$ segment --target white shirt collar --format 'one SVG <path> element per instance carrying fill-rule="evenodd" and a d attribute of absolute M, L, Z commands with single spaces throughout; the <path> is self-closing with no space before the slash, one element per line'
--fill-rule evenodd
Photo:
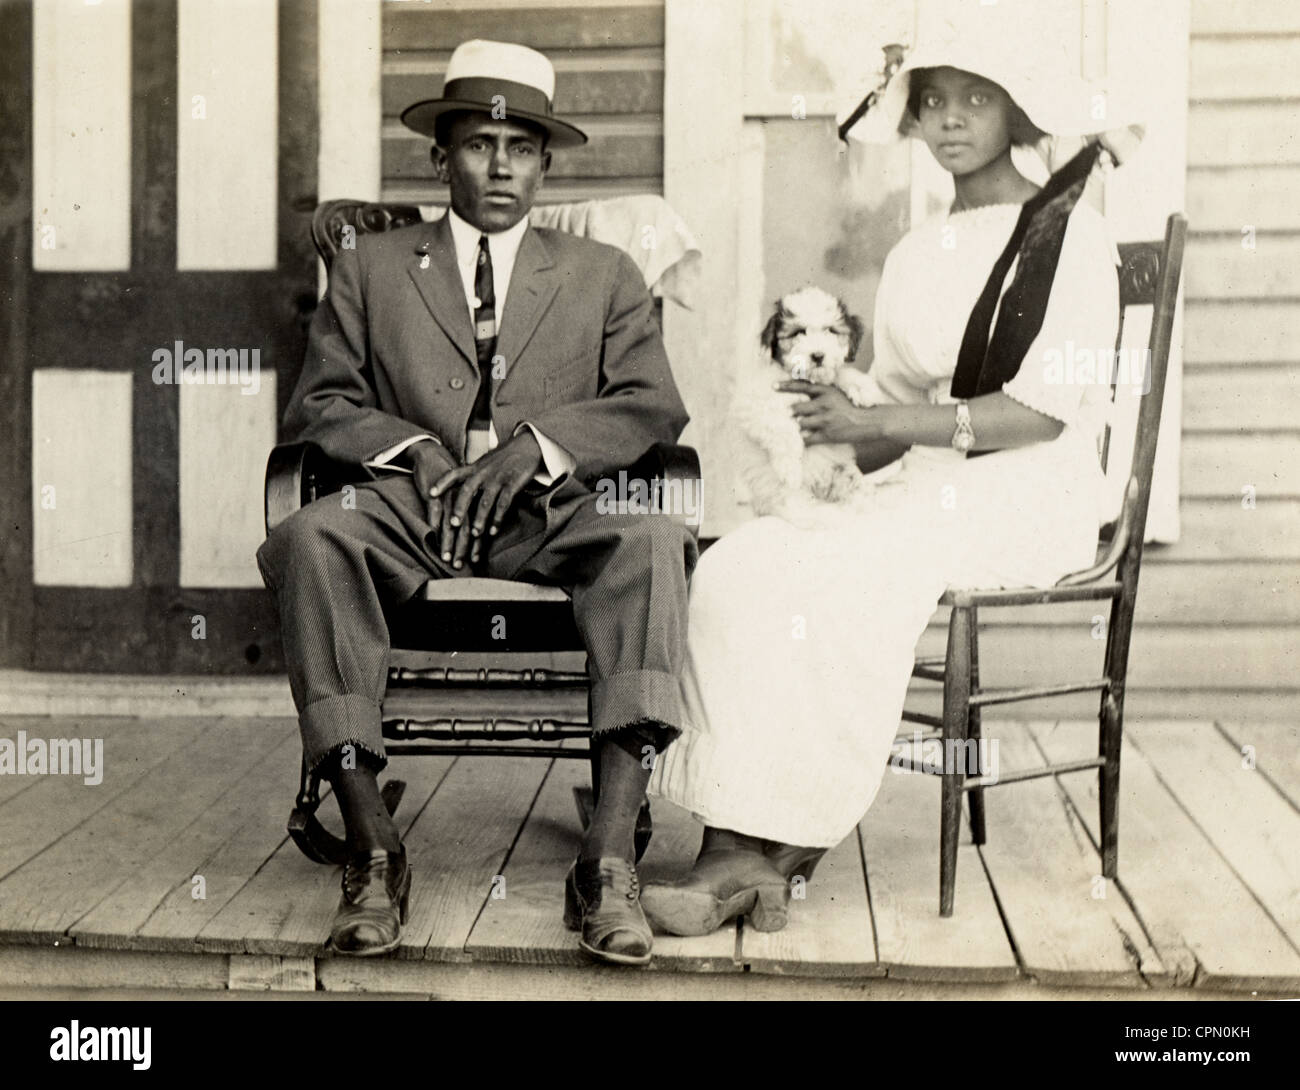
<path fill-rule="evenodd" d="M 446 214 L 453 239 L 458 267 L 466 294 L 468 307 L 473 311 L 475 264 L 480 238 L 486 234 L 491 258 L 496 301 L 496 315 L 499 322 L 507 295 L 515 261 L 524 235 L 529 227 L 529 220 L 526 215 L 517 224 L 502 232 L 486 233 L 470 224 L 448 207 Z"/>

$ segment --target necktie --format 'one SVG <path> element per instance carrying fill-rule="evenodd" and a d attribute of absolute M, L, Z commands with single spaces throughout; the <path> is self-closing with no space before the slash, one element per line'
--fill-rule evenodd
<path fill-rule="evenodd" d="M 493 272 L 487 236 L 482 234 L 479 241 L 475 277 L 475 342 L 480 381 L 470 423 L 471 428 L 488 429 L 491 418 L 491 397 L 493 382 L 493 359 L 496 350 L 497 334 Z"/>

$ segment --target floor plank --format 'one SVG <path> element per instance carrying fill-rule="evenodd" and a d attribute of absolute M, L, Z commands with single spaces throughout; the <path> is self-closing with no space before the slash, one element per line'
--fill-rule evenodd
<path fill-rule="evenodd" d="M 987 842 L 979 849 L 1025 972 L 1046 983 L 1143 988 L 1152 979 L 1165 984 L 1167 973 L 1119 891 L 1098 882 L 1101 860 L 1053 778 L 1043 778 L 986 789 Z M 997 770 L 999 774 L 1042 766 L 1043 762 L 1026 724 L 1003 722 L 986 731 L 986 738 L 997 743 Z"/>
<path fill-rule="evenodd" d="M 1220 733 L 1208 725 L 1173 722 L 1134 724 L 1129 736 L 1156 770 L 1160 780 L 1189 813 L 1197 825 L 1290 940 L 1291 947 L 1300 950 L 1300 834 L 1300 816 L 1287 801 Z"/>
<path fill-rule="evenodd" d="M 1018 976 L 1017 962 L 976 849 L 964 830 L 959 850 L 954 916 L 944 920 L 938 912 L 939 826 L 939 783 L 936 777 L 890 769 L 869 812 L 860 824 L 880 963 L 887 967 L 889 977 L 932 980 L 1006 980 Z"/>
<path fill-rule="evenodd" d="M 1251 894 L 1164 786 L 1141 751 L 1126 738 L 1121 759 L 1120 844 L 1119 881 L 1166 967 L 1175 969 L 1184 958 L 1179 949 L 1184 946 L 1197 960 L 1195 985 L 1238 990 L 1300 986 L 1300 957 L 1290 946 L 1285 935 L 1267 917 Z M 1058 777 L 1095 841 L 1098 835 L 1097 776 L 1081 773 Z M 1034 732 L 1039 745 L 1050 761 L 1067 760 L 1080 756 L 1083 732 L 1059 728 Z"/>
<path fill-rule="evenodd" d="M 403 958 L 434 960 L 468 960 L 465 947 L 475 923 L 490 898 L 511 849 L 529 813 L 551 761 L 535 758 L 460 758 L 406 837 L 414 874 L 410 913 L 398 953 Z"/>
<path fill-rule="evenodd" d="M 308 859 L 286 837 L 233 898 L 205 923 L 195 936 L 195 946 L 206 952 L 267 954 L 286 956 L 313 956 L 323 954 L 331 922 L 340 897 L 341 868 L 320 865 Z M 382 779 L 399 778 L 408 783 L 406 792 L 395 818 L 404 835 L 457 758 L 447 757 L 420 757 L 392 761 Z M 321 808 L 323 821 L 338 834 L 337 806 L 326 799 Z"/>
<path fill-rule="evenodd" d="M 261 720 L 266 744 L 249 766 L 208 809 L 170 839 L 161 851 L 133 870 L 130 882 L 122 885 L 76 923 L 71 932 L 79 946 L 162 950 L 190 948 L 199 928 L 237 892 L 285 837 L 284 822 L 296 790 L 296 774 L 301 758 L 301 745 L 296 724 Z M 141 933 L 160 911 L 167 914 L 157 924 L 185 922 L 185 943 L 172 945 Z M 254 849 L 244 854 L 245 865 L 232 873 L 228 866 L 208 867 L 222 849 L 228 849 L 234 839 Z M 202 876 L 202 897 L 195 897 L 194 877 Z M 178 918 L 177 907 L 195 906 Z"/>
<path fill-rule="evenodd" d="M 1254 722 L 1247 724 L 1235 722 L 1218 725 L 1218 729 L 1231 743 L 1239 755 L 1245 755 L 1244 747 L 1249 746 L 1258 771 L 1287 799 L 1293 808 L 1300 812 L 1300 727 L 1297 723 L 1267 722 Z"/>
<path fill-rule="evenodd" d="M 740 924 L 741 960 L 751 971 L 816 976 L 884 976 L 887 969 L 876 961 L 875 934 L 857 829 L 820 860 L 812 879 L 803 886 L 803 899 L 791 898 L 789 923 L 782 931 L 764 933 Z"/>
<path fill-rule="evenodd" d="M 287 840 L 285 825 L 297 789 L 301 754 L 295 721 L 286 719 L 279 724 L 290 735 L 286 743 L 269 754 L 264 764 L 265 780 L 260 773 L 240 785 L 249 789 L 244 805 L 224 830 L 224 839 L 207 855 L 198 859 L 194 872 L 204 875 L 207 883 L 206 899 L 194 899 L 189 881 L 178 884 L 138 928 L 133 945 L 141 949 L 169 951 L 197 950 L 196 936 L 233 899 Z M 336 808 L 324 786 L 322 808 L 326 811 Z"/>
<path fill-rule="evenodd" d="M 259 720 L 210 720 L 189 744 L 176 750 L 76 828 L 7 876 L 0 885 L 0 939 L 43 942 L 58 940 L 109 894 L 134 880 L 135 873 L 166 846 L 179 831 L 201 816 L 251 762 L 244 759 L 266 738 L 266 723 Z M 163 736 L 171 726 L 157 725 L 155 731 Z"/>
<path fill-rule="evenodd" d="M 592 961 L 578 949 L 576 933 L 566 930 L 562 921 L 565 877 L 579 848 L 580 830 L 572 789 L 590 784 L 589 765 L 585 761 L 565 759 L 555 761 L 505 869 L 505 897 L 488 899 L 465 948 L 474 958 L 520 963 L 590 966 Z M 652 800 L 653 837 L 638 872 L 643 882 L 675 876 L 688 869 L 698 849 L 701 827 L 687 813 L 661 800 Z M 724 971 L 734 970 L 735 930 L 729 926 L 710 936 L 689 938 L 655 935 L 652 968 Z"/>
<path fill-rule="evenodd" d="M 103 783 L 87 786 L 82 776 L 0 776 L 0 826 L 6 833 L 0 840 L 0 880 L 112 803 L 124 792 L 135 786 L 146 774 L 185 745 L 192 743 L 211 721 L 191 720 L 163 723 L 153 720 L 128 719 L 75 721 L 64 719 L 5 719 L 4 734 L 16 741 L 18 729 L 26 730 L 29 737 L 88 737 L 104 739 Z"/>

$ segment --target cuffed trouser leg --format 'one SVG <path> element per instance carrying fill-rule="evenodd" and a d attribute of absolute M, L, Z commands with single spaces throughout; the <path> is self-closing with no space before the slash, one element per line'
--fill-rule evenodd
<path fill-rule="evenodd" d="M 298 712 L 305 762 L 312 771 L 332 751 L 350 743 L 374 756 L 380 766 L 386 761 L 379 713 L 386 682 L 390 645 L 382 601 L 407 599 L 432 575 L 443 574 L 421 547 L 427 527 L 418 521 L 414 486 L 405 477 L 359 487 L 347 497 L 354 506 L 344 506 L 345 494 L 330 495 L 301 509 L 276 528 L 258 550 L 257 559 L 265 582 L 276 598 L 289 681 Z"/>

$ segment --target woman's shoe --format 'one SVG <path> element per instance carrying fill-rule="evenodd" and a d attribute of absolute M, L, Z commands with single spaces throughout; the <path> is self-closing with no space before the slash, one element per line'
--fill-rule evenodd
<path fill-rule="evenodd" d="M 806 881 L 810 880 L 818 863 L 826 853 L 828 849 L 802 847 L 775 842 L 769 842 L 764 854 L 775 870 L 779 872 L 788 884 L 795 876 L 800 876 Z"/>
<path fill-rule="evenodd" d="M 581 932 L 578 944 L 583 951 L 598 960 L 621 965 L 644 965 L 650 961 L 653 937 L 641 907 L 639 881 L 634 864 L 620 857 L 605 857 L 594 861 L 576 860 L 566 878 L 564 920 L 567 929 Z"/>
<path fill-rule="evenodd" d="M 696 936 L 709 934 L 737 916 L 746 916 L 750 926 L 759 931 L 781 930 L 787 924 L 789 891 L 786 880 L 759 850 L 709 850 L 701 854 L 687 877 L 676 882 L 649 884 L 643 893 L 642 902 L 649 920 L 663 931 L 680 936 Z"/>
<path fill-rule="evenodd" d="M 336 952 L 354 956 L 373 956 L 390 952 L 400 943 L 400 928 L 406 921 L 411 883 L 411 872 L 403 845 L 398 853 L 380 849 L 356 853 L 345 866 L 343 876 L 343 894 L 332 927 L 328 946 Z"/>

